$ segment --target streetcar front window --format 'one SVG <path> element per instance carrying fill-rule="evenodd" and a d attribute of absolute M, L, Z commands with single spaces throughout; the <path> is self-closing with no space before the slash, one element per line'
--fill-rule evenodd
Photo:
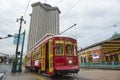
<path fill-rule="evenodd" d="M 70 44 L 66 44 L 66 55 L 72 55 L 72 45 Z"/>
<path fill-rule="evenodd" d="M 74 46 L 74 56 L 78 55 L 77 54 L 77 46 L 74 45 L 73 48 Z"/>
<path fill-rule="evenodd" d="M 63 55 L 63 44 L 56 44 L 56 55 Z"/>

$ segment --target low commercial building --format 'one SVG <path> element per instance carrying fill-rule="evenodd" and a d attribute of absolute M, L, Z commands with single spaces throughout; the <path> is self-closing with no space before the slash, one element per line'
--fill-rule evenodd
<path fill-rule="evenodd" d="M 3 63 L 9 62 L 9 55 L 8 54 L 0 53 L 0 64 Z"/>
<path fill-rule="evenodd" d="M 116 62 L 120 62 L 120 34 L 119 34 L 115 32 L 112 36 L 111 38 L 101 42 L 97 43 L 94 44 L 85 48 L 80 51 L 79 52 L 79 59 L 80 63 L 86 63 L 93 62 L 91 63 L 106 62 L 112 62 L 112 61 Z"/>

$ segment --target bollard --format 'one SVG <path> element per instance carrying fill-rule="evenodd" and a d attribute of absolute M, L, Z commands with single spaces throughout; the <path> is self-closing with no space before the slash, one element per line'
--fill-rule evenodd
<path fill-rule="evenodd" d="M 100 62 L 100 68 L 102 68 L 102 62 Z"/>
<path fill-rule="evenodd" d="M 115 68 L 114 61 L 112 61 L 112 68 L 114 69 Z"/>
<path fill-rule="evenodd" d="M 90 68 L 93 68 L 93 64 L 94 63 L 90 62 Z"/>

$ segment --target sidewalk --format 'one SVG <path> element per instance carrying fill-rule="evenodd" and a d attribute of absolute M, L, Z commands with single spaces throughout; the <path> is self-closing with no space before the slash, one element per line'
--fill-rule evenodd
<path fill-rule="evenodd" d="M 42 76 L 27 71 L 25 71 L 24 67 L 22 67 L 22 72 L 20 73 L 17 72 L 17 73 L 14 73 L 15 74 L 11 73 L 12 66 L 11 65 L 2 65 L 0 66 L 0 72 L 2 72 L 5 71 L 7 73 L 3 75 L 3 73 L 1 73 L 1 77 L 2 79 L 0 79 L 0 80 L 46 80 L 42 78 Z M 3 76 L 2 76 L 3 75 Z"/>

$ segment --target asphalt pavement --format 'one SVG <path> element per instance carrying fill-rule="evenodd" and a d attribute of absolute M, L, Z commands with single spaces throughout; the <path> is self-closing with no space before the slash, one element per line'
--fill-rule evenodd
<path fill-rule="evenodd" d="M 12 66 L 10 65 L 3 64 L 1 65 L 0 66 L 0 80 L 39 80 L 37 78 L 33 77 L 31 73 L 27 73 L 23 71 L 20 73 L 13 73 L 15 74 L 11 73 L 11 70 Z"/>
<path fill-rule="evenodd" d="M 66 76 L 62 77 L 61 76 L 55 77 L 49 77 L 45 75 L 40 75 L 35 73 L 25 72 L 23 69 L 22 73 L 18 73 L 12 74 L 11 71 L 12 66 L 10 65 L 0 65 L 0 74 L 1 72 L 0 76 L 4 74 L 4 76 L 0 78 L 2 78 L 4 79 L 0 79 L 1 80 L 120 80 L 120 70 L 106 70 L 92 69 L 81 69 L 78 74 L 70 76 Z M 60 78 L 62 79 L 57 79 Z"/>

